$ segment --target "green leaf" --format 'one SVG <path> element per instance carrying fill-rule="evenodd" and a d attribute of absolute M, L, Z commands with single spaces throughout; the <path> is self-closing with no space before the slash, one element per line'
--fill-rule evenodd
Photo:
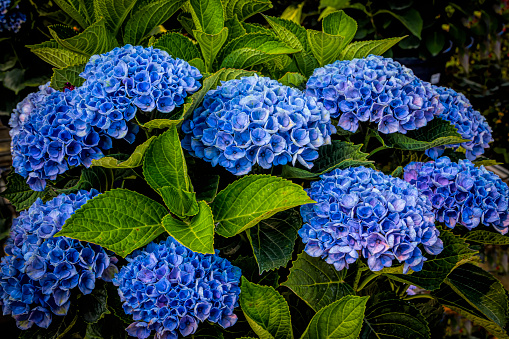
<path fill-rule="evenodd" d="M 444 34 L 440 32 L 434 32 L 426 38 L 425 43 L 428 50 L 431 54 L 432 56 L 436 56 L 441 52 L 445 45 L 446 40 Z"/>
<path fill-rule="evenodd" d="M 377 55 L 381 55 L 391 48 L 393 46 L 406 37 L 407 36 L 400 37 L 377 40 L 365 41 L 360 41 L 352 43 L 346 46 L 346 48 L 342 51 L 339 60 L 351 60 L 355 58 L 364 58 L 371 54 Z"/>
<path fill-rule="evenodd" d="M 287 72 L 285 75 L 278 80 L 281 84 L 292 87 L 299 87 L 306 83 L 307 82 L 307 78 L 301 74 L 300 73 L 292 72 Z"/>
<path fill-rule="evenodd" d="M 485 159 L 486 160 L 481 160 L 473 161 L 473 163 L 476 167 L 485 166 L 485 167 L 488 166 L 500 165 L 504 164 L 503 162 L 499 162 L 495 160 Z"/>
<path fill-rule="evenodd" d="M 170 32 L 165 34 L 157 40 L 153 46 L 154 48 L 158 48 L 167 52 L 175 58 L 179 58 L 186 61 L 189 61 L 196 58 L 201 58 L 200 52 L 195 42 L 180 33 Z"/>
<path fill-rule="evenodd" d="M 88 57 L 95 54 L 100 54 L 109 51 L 118 45 L 114 38 L 111 37 L 106 29 L 104 17 L 100 19 L 87 28 L 81 33 L 73 37 L 65 38 L 60 38 L 57 31 L 54 30 L 52 26 L 47 27 L 55 41 L 65 48 L 76 53 L 84 55 Z"/>
<path fill-rule="evenodd" d="M 298 231 L 302 225 L 302 221 L 298 212 L 292 209 L 275 214 L 270 218 L 261 221 L 255 226 L 250 229 L 246 230 L 249 239 L 256 259 L 258 264 L 260 274 L 266 271 L 285 266 L 291 259 L 294 246 Z"/>
<path fill-rule="evenodd" d="M 78 240 L 92 242 L 110 250 L 121 256 L 125 257 L 134 250 L 144 246 L 165 231 L 160 222 L 168 212 L 162 205 L 141 194 L 124 189 L 115 189 L 99 195 L 89 201 L 67 219 L 61 231 L 55 236 L 64 236 Z"/>
<path fill-rule="evenodd" d="M 327 338 L 334 339 L 354 339 L 358 337 L 361 329 L 366 303 L 369 297 L 361 297 L 348 295 L 318 311 L 309 324 L 301 339 Z"/>
<path fill-rule="evenodd" d="M 273 7 L 270 0 L 224 0 L 224 4 L 226 19 L 233 18 L 236 14 L 239 20 L 239 21 L 243 21 L 255 14 L 262 12 Z"/>
<path fill-rule="evenodd" d="M 82 170 L 80 178 L 74 185 L 68 185 L 62 189 L 53 188 L 58 194 L 65 193 L 65 194 L 74 193 L 81 189 L 88 190 L 94 188 L 101 192 L 103 192 L 113 186 L 113 182 L 130 178 L 136 174 L 129 169 L 124 169 L 120 168 L 116 170 L 109 169 L 101 167 L 92 167 L 90 168 L 86 168 Z"/>
<path fill-rule="evenodd" d="M 196 196 L 197 200 L 203 200 L 210 203 L 214 200 L 217 194 L 220 179 L 220 175 L 212 175 L 208 176 L 201 173 L 198 175 L 201 177 L 196 180 L 196 184 L 197 190 Z M 194 178 L 192 182 L 195 182 Z"/>
<path fill-rule="evenodd" d="M 155 27 L 159 26 L 170 18 L 187 0 L 160 0 L 156 1 L 152 1 L 141 7 L 134 13 L 133 12 L 125 27 L 123 39 L 125 44 L 139 45 L 145 36 Z"/>
<path fill-rule="evenodd" d="M 225 22 L 225 25 L 228 29 L 229 34 L 227 39 L 231 40 L 241 36 L 247 33 L 241 22 L 238 20 L 237 16 L 233 16 L 235 17 L 231 18 Z"/>
<path fill-rule="evenodd" d="M 351 42 L 354 37 L 357 30 L 357 25 L 356 21 L 345 13 L 345 12 L 341 10 L 339 11 L 333 12 L 325 17 L 322 23 L 323 30 L 324 32 L 332 35 L 343 36 L 344 39 L 339 49 L 342 50 Z"/>
<path fill-rule="evenodd" d="M 221 67 L 231 66 L 237 68 L 247 68 L 273 60 L 281 56 L 282 55 L 276 54 L 272 54 L 268 53 L 252 48 L 241 48 L 234 51 L 224 58 Z"/>
<path fill-rule="evenodd" d="M 275 36 L 276 34 L 270 29 L 265 27 L 260 24 L 253 23 L 249 23 L 243 22 L 242 24 L 247 33 L 263 33 L 273 35 Z"/>
<path fill-rule="evenodd" d="M 138 0 L 94 0 L 94 5 L 97 17 L 104 17 L 106 20 L 105 24 L 107 29 L 113 36 L 117 35 L 118 31 Z"/>
<path fill-rule="evenodd" d="M 432 292 L 432 294 L 440 303 L 456 312 L 462 316 L 467 318 L 482 326 L 498 338 L 503 339 L 508 339 L 509 337 L 505 330 L 482 314 L 479 310 L 470 304 L 461 296 L 453 290 L 450 286 L 443 284 L 439 290 Z"/>
<path fill-rule="evenodd" d="M 225 237 L 231 237 L 245 230 L 254 226 L 262 220 L 270 217 L 276 213 L 284 210 L 304 204 L 314 202 L 307 195 L 302 187 L 282 178 L 266 175 L 249 175 L 241 178 L 231 184 L 217 195 L 212 205 L 213 212 L 217 226 L 216 233 Z"/>
<path fill-rule="evenodd" d="M 428 260 L 424 262 L 422 270 L 418 272 L 414 272 L 410 274 L 386 274 L 389 278 L 415 285 L 428 290 L 436 290 L 453 269 L 457 266 L 471 260 L 476 251 L 470 250 L 464 240 L 454 235 L 450 231 L 441 229 L 440 232 L 440 237 L 443 241 L 444 247 L 443 251 L 437 256 L 428 256 Z"/>
<path fill-rule="evenodd" d="M 214 243 L 214 223 L 212 211 L 205 201 L 199 201 L 198 205 L 199 212 L 189 221 L 182 221 L 174 218 L 170 215 L 165 216 L 162 221 L 162 224 L 165 230 L 173 237 L 182 244 L 195 252 L 214 254 L 213 241 Z"/>
<path fill-rule="evenodd" d="M 445 282 L 458 294 L 468 302 L 472 306 L 479 310 L 484 315 L 499 326 L 504 327 L 508 320 L 508 299 L 504 288 L 500 281 L 490 274 L 479 267 L 469 263 L 467 263 L 456 268 L 450 273 Z"/>
<path fill-rule="evenodd" d="M 196 215 L 199 211 L 199 207 L 196 198 L 196 193 L 192 192 L 185 191 L 181 189 L 170 186 L 165 186 L 157 190 L 162 197 L 166 205 L 170 211 L 178 217 L 182 219 L 187 217 Z"/>
<path fill-rule="evenodd" d="M 291 5 L 286 8 L 281 15 L 281 18 L 287 20 L 292 21 L 298 24 L 301 24 L 302 18 L 302 10 L 305 3 L 306 2 L 303 2 L 297 5 Z"/>
<path fill-rule="evenodd" d="M 280 18 L 268 16 L 264 16 L 264 17 L 270 25 L 279 38 L 290 47 L 299 50 L 303 50 L 310 51 L 309 42 L 308 44 L 306 29 L 300 25 L 292 21 Z"/>
<path fill-rule="evenodd" d="M 301 73 L 305 75 L 307 77 L 311 76 L 315 69 L 319 67 L 319 65 L 317 59 L 313 56 L 311 52 L 303 51 L 293 54 L 294 58 L 295 57 L 296 62 Z"/>
<path fill-rule="evenodd" d="M 345 41 L 345 37 L 337 35 L 332 35 L 324 32 L 308 29 L 307 32 L 308 41 L 312 52 L 321 67 L 331 63 L 336 60 L 341 52 L 341 47 Z"/>
<path fill-rule="evenodd" d="M 142 144 L 137 146 L 133 153 L 131 154 L 127 160 L 123 161 L 114 158 L 110 156 L 95 160 L 92 160 L 92 166 L 98 166 L 108 168 L 134 168 L 142 165 L 143 161 L 143 157 L 147 149 L 151 143 L 155 139 L 155 135 L 150 138 Z"/>
<path fill-rule="evenodd" d="M 61 46 L 54 40 L 49 41 L 35 45 L 27 45 L 28 48 L 35 54 L 44 61 L 54 66 L 59 68 L 63 68 L 75 65 L 84 64 L 88 61 L 89 57 L 73 52 L 69 50 L 65 49 Z"/>
<path fill-rule="evenodd" d="M 352 287 L 344 281 L 347 270 L 337 271 L 333 265 L 327 263 L 321 258 L 312 257 L 303 251 L 292 264 L 287 281 L 282 284 L 290 289 L 316 312 L 328 305 L 338 300 L 347 295 L 355 294 Z"/>
<path fill-rule="evenodd" d="M 177 128 L 174 126 L 152 141 L 146 152 L 143 164 L 143 175 L 150 186 L 156 191 L 160 188 L 167 186 L 172 186 L 177 189 L 181 189 L 189 192 L 192 190 L 190 180 L 188 176 L 186 163 L 178 135 Z"/>
<path fill-rule="evenodd" d="M 87 28 L 88 24 L 85 13 L 84 14 L 83 10 L 80 11 L 75 5 L 76 2 L 71 0 L 55 0 L 55 3 L 65 12 L 79 24 L 82 28 Z"/>
<path fill-rule="evenodd" d="M 275 339 L 293 339 L 293 335 L 289 308 L 286 301 L 274 288 L 255 284 L 250 282 L 243 276 L 241 284 L 240 303 L 241 308 L 251 327 L 260 338 Z"/>
<path fill-rule="evenodd" d="M 298 168 L 287 165 L 283 166 L 282 177 L 287 178 L 313 179 L 324 173 L 331 171 L 337 168 L 342 169 L 354 166 L 370 166 L 373 162 L 367 159 L 368 154 L 361 151 L 362 144 L 358 145 L 348 142 L 335 140 L 329 145 L 321 146 L 318 150 L 319 155 L 313 166 L 311 171 Z"/>
<path fill-rule="evenodd" d="M 70 66 L 60 69 L 54 69 L 52 78 L 51 79 L 51 87 L 57 90 L 63 91 L 65 84 L 69 83 L 74 86 L 79 87 L 84 83 L 85 79 L 82 78 L 78 75 L 83 72 L 86 64 L 81 64 L 77 65 Z"/>
<path fill-rule="evenodd" d="M 189 61 L 188 63 L 192 66 L 197 68 L 202 74 L 206 72 L 206 69 L 204 61 L 200 58 L 195 58 Z"/>
<path fill-rule="evenodd" d="M 419 311 L 410 303 L 401 299 L 392 292 L 384 292 L 372 296 L 368 302 L 364 317 L 365 324 L 359 337 L 363 339 L 374 338 L 426 339 L 430 337 L 430 331 L 426 321 Z"/>
<path fill-rule="evenodd" d="M 375 13 L 374 16 L 385 13 L 391 15 L 399 21 L 414 35 L 421 40 L 421 34 L 423 26 L 423 20 L 419 12 L 415 9 L 409 9 L 404 15 L 400 15 L 388 10 L 380 10 Z"/>
<path fill-rule="evenodd" d="M 387 145 L 404 150 L 423 151 L 434 147 L 446 145 L 458 144 L 469 140 L 463 139 L 455 126 L 446 121 L 439 118 L 435 118 L 425 126 L 414 131 L 410 131 L 405 135 L 399 133 L 385 134 L 384 139 Z"/>
<path fill-rule="evenodd" d="M 473 243 L 483 244 L 500 245 L 509 245 L 509 237 L 498 233 L 484 230 L 473 230 L 466 233 L 463 237 L 466 242 Z"/>
<path fill-rule="evenodd" d="M 182 122 L 182 119 L 177 120 L 165 119 L 153 119 L 142 125 L 140 127 L 147 129 L 149 133 L 150 132 L 154 129 L 163 129 L 170 128 L 177 125 Z"/>
<path fill-rule="evenodd" d="M 191 13 L 197 30 L 204 32 L 204 33 L 213 35 L 221 32 L 224 26 L 224 12 L 221 0 L 190 0 L 190 8 L 192 9 Z"/>
<path fill-rule="evenodd" d="M 85 295 L 78 299 L 78 311 L 81 317 L 86 323 L 91 324 L 96 323 L 106 315 L 111 313 L 108 309 L 108 302 L 107 304 L 108 295 L 105 287 L 105 283 L 97 281 L 95 286 L 91 294 Z"/>
<path fill-rule="evenodd" d="M 205 62 L 206 71 L 210 73 L 212 66 L 217 54 L 226 41 L 228 36 L 228 28 L 224 27 L 219 33 L 215 34 L 207 34 L 201 31 L 197 30 L 193 30 L 193 34 L 198 42 Z"/>
<path fill-rule="evenodd" d="M 403 176 L 404 171 L 402 166 L 398 166 L 391 174 L 391 176 L 399 178 L 402 178 Z"/>
<path fill-rule="evenodd" d="M 13 206 L 19 211 L 29 208 L 38 198 L 43 198 L 47 194 L 48 190 L 42 191 L 41 192 L 33 191 L 28 185 L 25 178 L 11 170 L 11 171 L 7 177 L 7 189 L 3 191 L 0 195 L 4 198 L 10 201 Z"/>

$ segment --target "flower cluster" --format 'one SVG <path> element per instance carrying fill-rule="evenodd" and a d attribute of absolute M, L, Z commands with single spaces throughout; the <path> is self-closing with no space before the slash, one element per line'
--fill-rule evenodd
<path fill-rule="evenodd" d="M 121 269 L 113 281 L 115 285 L 119 286 L 119 294 L 123 304 L 124 311 L 128 314 L 132 314 L 135 322 L 128 326 L 127 331 L 131 336 L 135 336 L 141 339 L 148 337 L 153 329 L 156 333 L 155 339 L 178 338 L 177 330 L 184 336 L 194 333 L 198 326 L 198 322 L 207 320 L 219 324 L 224 328 L 234 325 L 238 317 L 233 313 L 233 309 L 237 306 L 240 290 L 239 286 L 241 270 L 233 265 L 227 260 L 215 255 L 195 253 L 180 244 L 170 237 L 158 244 L 152 242 L 143 251 L 137 250 L 127 257 L 129 264 Z"/>
<path fill-rule="evenodd" d="M 197 91 L 201 86 L 199 80 L 202 76 L 198 70 L 185 61 L 172 58 L 167 52 L 149 47 L 127 45 L 121 48 L 116 48 L 105 54 L 92 56 L 80 76 L 87 80 L 83 87 L 86 87 L 82 108 L 93 114 L 99 126 L 104 129 L 118 129 L 119 127 L 104 126 L 120 120 L 123 111 L 126 119 L 135 113 L 134 105 L 145 112 L 150 112 L 157 108 L 159 112 L 168 113 L 181 106 L 187 94 Z"/>
<path fill-rule="evenodd" d="M 181 128 L 186 135 L 181 145 L 194 156 L 201 158 L 215 166 L 219 164 L 235 175 L 247 174 L 255 163 L 266 169 L 274 165 L 284 165 L 291 162 L 294 166 L 296 161 L 308 168 L 312 167 L 312 161 L 318 157 L 317 147 L 330 143 L 330 135 L 336 131 L 330 120 L 330 115 L 324 107 L 313 98 L 307 98 L 301 91 L 283 85 L 269 78 L 254 75 L 237 80 L 226 81 L 215 90 L 211 90 L 206 94 L 202 105 L 194 111 L 193 119 L 185 121 Z"/>
<path fill-rule="evenodd" d="M 420 271 L 426 259 L 417 245 L 422 244 L 427 253 L 435 255 L 442 251 L 444 243 L 438 238 L 439 232 L 434 225 L 435 218 L 430 203 L 425 196 L 420 195 L 417 189 L 399 178 L 395 178 L 369 168 L 357 167 L 342 170 L 338 169 L 322 175 L 321 180 L 313 182 L 307 192 L 316 203 L 304 205 L 300 209 L 305 225 L 298 232 L 306 245 L 305 250 L 310 256 L 324 258 L 327 263 L 332 264 L 339 271 L 356 261 L 360 251 L 373 272 L 391 266 L 394 258 L 404 263 L 404 274 L 411 268 L 415 271 Z"/>
<path fill-rule="evenodd" d="M 75 194 L 60 195 L 44 204 L 40 198 L 26 211 L 22 211 L 19 217 L 14 220 L 10 236 L 6 242 L 5 251 L 7 255 L 0 260 L 0 303 L 3 309 L 3 314 L 10 314 L 15 318 L 20 329 L 27 329 L 34 325 L 45 328 L 49 326 L 52 320 L 52 314 L 60 316 L 65 315 L 69 309 L 71 290 L 77 286 L 83 294 L 89 294 L 94 288 L 96 279 L 110 281 L 118 270 L 115 265 L 117 259 L 99 246 L 63 237 L 53 237 L 62 227 L 66 219 L 90 199 L 97 195 L 98 191 L 92 190 L 91 192 L 81 191 Z"/>
<path fill-rule="evenodd" d="M 448 121 L 455 126 L 462 137 L 469 140 L 458 145 L 448 145 L 447 147 L 457 148 L 460 146 L 466 150 L 466 157 L 470 160 L 474 160 L 480 155 L 484 153 L 484 148 L 489 148 L 489 142 L 493 141 L 491 128 L 488 124 L 485 117 L 478 111 L 474 109 L 469 101 L 464 95 L 449 88 L 433 86 L 435 91 L 439 94 L 439 108 L 436 113 L 438 117 Z M 443 154 L 446 146 L 441 146 L 427 150 L 426 154 L 432 158 L 436 159 Z"/>
<path fill-rule="evenodd" d="M 11 0 L 0 0 L 0 32 L 7 31 L 11 31 L 16 34 L 20 29 L 22 24 L 26 21 L 26 16 L 18 11 L 11 12 L 7 12 L 11 9 Z M 17 9 L 20 7 L 17 5 L 12 9 Z"/>
<path fill-rule="evenodd" d="M 348 131 L 355 132 L 358 128 L 359 121 L 369 121 L 377 124 L 380 132 L 386 134 L 398 132 L 405 134 L 408 130 L 414 130 L 424 126 L 433 119 L 438 106 L 438 98 L 430 84 L 422 81 L 416 77 L 411 70 L 391 59 L 378 56 L 371 55 L 365 58 L 346 61 L 338 61 L 315 70 L 307 83 L 306 95 L 317 98 L 330 113 L 333 118 L 339 118 L 338 126 Z"/>
<path fill-rule="evenodd" d="M 468 160 L 461 160 L 457 163 L 452 162 L 448 157 L 443 157 L 426 163 L 413 162 L 404 167 L 404 180 L 415 186 L 432 204 L 437 220 L 452 228 L 458 223 L 470 230 L 476 227 L 481 223 L 487 226 L 491 225 L 502 234 L 506 234 L 509 229 L 509 215 L 508 211 L 509 191 L 508 185 L 501 180 L 498 176 L 487 170 L 483 166 L 477 167 Z"/>

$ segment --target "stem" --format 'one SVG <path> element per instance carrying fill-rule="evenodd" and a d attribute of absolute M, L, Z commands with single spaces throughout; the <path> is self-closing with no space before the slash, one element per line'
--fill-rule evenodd
<path fill-rule="evenodd" d="M 368 144 L 370 139 L 372 135 L 371 136 L 371 132 L 368 128 L 368 132 L 365 137 L 364 142 L 363 148 L 363 152 L 367 152 Z"/>
<path fill-rule="evenodd" d="M 361 290 L 373 280 L 378 277 L 378 275 L 373 273 L 369 276 L 360 284 L 356 290 L 357 292 Z"/>
<path fill-rule="evenodd" d="M 420 298 L 435 299 L 429 294 L 417 294 L 415 295 L 411 295 L 404 298 L 402 299 L 405 300 L 411 300 Z"/>
<path fill-rule="evenodd" d="M 389 147 L 382 145 L 384 146 L 381 146 L 377 148 L 371 152 L 370 153 L 368 157 L 370 157 L 376 153 L 382 150 L 384 150 L 388 148 L 389 148 Z"/>

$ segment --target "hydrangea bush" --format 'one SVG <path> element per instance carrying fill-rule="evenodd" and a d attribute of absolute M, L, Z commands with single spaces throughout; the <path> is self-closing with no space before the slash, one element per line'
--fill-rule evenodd
<path fill-rule="evenodd" d="M 127 6 L 125 0 L 82 4 L 78 0 L 56 1 L 74 22 L 47 28 L 52 40 L 29 46 L 31 51 L 54 67 L 51 81 L 23 99 L 10 114 L 13 165 L 3 195 L 20 214 L 13 222 L 0 263 L 0 300 L 6 320 L 5 337 L 142 338 L 173 339 L 191 337 L 228 338 L 440 338 L 443 307 L 455 310 L 499 338 L 507 337 L 509 299 L 501 283 L 477 265 L 484 245 L 508 245 L 508 186 L 490 170 L 490 159 L 472 160 L 484 153 L 491 139 L 489 126 L 461 94 L 423 82 L 404 66 L 381 55 L 403 38 L 351 42 L 356 33 L 356 22 L 342 11 L 330 11 L 321 19 L 322 31 L 312 30 L 278 16 L 259 15 L 272 6 L 269 0 L 144 1 Z M 450 157 L 428 162 L 428 156 L 437 158 L 444 149 Z"/>

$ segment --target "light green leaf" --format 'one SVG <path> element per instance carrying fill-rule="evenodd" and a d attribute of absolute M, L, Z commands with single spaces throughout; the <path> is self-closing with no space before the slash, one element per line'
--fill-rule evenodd
<path fill-rule="evenodd" d="M 195 58 L 189 61 L 189 64 L 192 66 L 197 68 L 202 74 L 206 72 L 206 69 L 204 61 L 200 58 Z"/>
<path fill-rule="evenodd" d="M 153 119 L 142 125 L 141 126 L 141 127 L 146 129 L 150 132 L 154 129 L 163 129 L 170 128 L 174 126 L 177 126 L 181 121 L 182 123 L 182 119 L 177 120 L 165 119 Z"/>
<path fill-rule="evenodd" d="M 262 24 L 250 23 L 242 22 L 242 24 L 247 33 L 263 33 L 272 35 L 276 36 L 276 34 L 271 30 L 261 25 Z"/>
<path fill-rule="evenodd" d="M 144 6 L 140 7 L 136 12 L 131 15 L 125 27 L 123 39 L 125 44 L 139 45 L 145 36 L 155 27 L 163 23 L 169 19 L 187 0 L 158 0 L 149 2 Z"/>
<path fill-rule="evenodd" d="M 78 240 L 92 242 L 110 250 L 123 257 L 127 255 L 136 249 L 144 246 L 165 231 L 160 222 L 168 211 L 160 204 L 141 194 L 124 189 L 115 189 L 99 195 L 89 201 L 67 219 L 62 229 L 54 236 L 64 236 Z"/>
<path fill-rule="evenodd" d="M 331 7 L 332 6 L 327 6 L 320 14 L 318 18 L 318 22 L 319 21 L 323 20 L 323 18 L 332 13 L 337 11 L 337 8 Z"/>
<path fill-rule="evenodd" d="M 354 339 L 358 337 L 361 329 L 366 303 L 369 297 L 361 297 L 348 295 L 321 309 L 311 320 L 306 330 L 300 339 L 330 338 L 331 339 Z"/>
<path fill-rule="evenodd" d="M 84 55 L 88 57 L 95 54 L 100 54 L 109 51 L 118 45 L 114 38 L 111 37 L 105 27 L 105 19 L 101 17 L 100 19 L 87 28 L 79 34 L 75 36 L 67 38 L 63 38 L 59 37 L 58 32 L 50 26 L 48 28 L 55 41 L 65 48 L 76 53 Z"/>
<path fill-rule="evenodd" d="M 27 45 L 26 47 L 30 48 L 31 51 L 43 60 L 51 65 L 59 68 L 63 68 L 74 65 L 85 64 L 89 59 L 87 56 L 72 52 L 72 51 L 65 49 L 61 46 L 54 40 L 49 41 L 35 45 Z"/>
<path fill-rule="evenodd" d="M 291 5 L 286 8 L 281 15 L 281 18 L 287 20 L 292 21 L 298 24 L 301 24 L 302 20 L 302 10 L 305 3 L 306 2 L 303 2 L 297 5 Z"/>
<path fill-rule="evenodd" d="M 430 331 L 426 320 L 416 308 L 412 304 L 401 299 L 391 291 L 372 295 L 368 302 L 364 317 L 365 324 L 360 334 L 359 338 L 364 339 L 393 338 L 406 339 L 410 338 L 417 339 L 426 339 L 430 338 Z"/>
<path fill-rule="evenodd" d="M 200 52 L 195 42 L 190 39 L 179 33 L 174 32 L 166 33 L 154 43 L 153 47 L 158 48 L 167 52 L 174 58 L 179 58 L 186 61 L 189 61 L 196 58 L 201 58 Z"/>
<path fill-rule="evenodd" d="M 79 10 L 79 5 L 78 3 L 78 8 L 74 5 L 77 3 L 71 0 L 55 0 L 55 2 L 59 7 L 79 24 L 82 28 L 86 28 L 88 25 L 87 20 L 85 15 L 86 9 Z"/>
<path fill-rule="evenodd" d="M 118 31 L 138 0 L 93 0 L 97 18 L 103 16 L 106 20 L 105 24 L 109 32 L 114 36 L 116 36 Z"/>
<path fill-rule="evenodd" d="M 308 29 L 307 32 L 308 41 L 312 52 L 321 67 L 331 63 L 336 60 L 341 52 L 341 47 L 345 39 L 343 36 L 335 35 L 328 34 L 324 32 Z"/>
<path fill-rule="evenodd" d="M 199 201 L 198 205 L 199 212 L 189 221 L 183 221 L 176 219 L 169 215 L 163 218 L 162 223 L 165 230 L 174 238 L 182 244 L 195 252 L 202 253 L 214 254 L 213 242 L 214 240 L 214 222 L 212 213 L 210 207 L 203 201 Z"/>
<path fill-rule="evenodd" d="M 54 69 L 52 78 L 51 79 L 51 87 L 57 90 L 62 91 L 67 82 L 74 86 L 79 87 L 84 83 L 85 79 L 82 78 L 78 75 L 85 70 L 85 64 L 81 64 L 79 65 L 70 66 L 60 69 Z"/>
<path fill-rule="evenodd" d="M 7 177 L 7 188 L 0 195 L 11 202 L 18 212 L 19 211 L 29 208 L 38 198 L 42 198 L 48 193 L 48 189 L 40 192 L 34 191 L 30 188 L 26 182 L 25 178 L 11 170 L 11 171 Z"/>
<path fill-rule="evenodd" d="M 388 10 L 380 10 L 375 13 L 374 16 L 385 13 L 391 15 L 399 21 L 414 35 L 421 40 L 421 34 L 423 26 L 423 20 L 419 12 L 415 9 L 409 9 L 404 15 L 400 15 Z"/>
<path fill-rule="evenodd" d="M 351 60 L 355 58 L 364 58 L 371 54 L 380 55 L 384 53 L 393 46 L 406 37 L 407 36 L 401 37 L 384 39 L 380 40 L 362 41 L 355 42 L 350 44 L 342 51 L 339 60 Z"/>
<path fill-rule="evenodd" d="M 143 162 L 143 157 L 147 149 L 151 143 L 155 138 L 155 136 L 153 136 L 140 145 L 138 145 L 134 151 L 127 160 L 123 161 L 114 158 L 110 156 L 101 158 L 101 159 L 92 160 L 92 166 L 98 166 L 108 168 L 133 168 L 141 166 Z"/>
<path fill-rule="evenodd" d="M 509 237 L 498 233 L 484 230 L 473 230 L 466 233 L 463 238 L 466 242 L 473 243 L 483 244 L 500 245 L 509 245 Z"/>
<path fill-rule="evenodd" d="M 235 17 L 231 18 L 225 22 L 225 26 L 228 27 L 228 33 L 229 31 L 228 39 L 231 40 L 241 36 L 247 33 L 241 22 L 238 20 L 237 16 L 233 16 Z"/>
<path fill-rule="evenodd" d="M 391 174 L 391 176 L 399 178 L 402 178 L 403 176 L 404 171 L 402 166 L 398 166 Z"/>
<path fill-rule="evenodd" d="M 504 288 L 498 279 L 489 273 L 477 266 L 467 263 L 456 268 L 450 273 L 445 282 L 458 294 L 472 306 L 479 310 L 484 315 L 499 326 L 504 327 L 508 320 L 508 299 Z"/>
<path fill-rule="evenodd" d="M 250 229 L 246 230 L 247 235 L 250 241 L 259 269 L 259 273 L 285 266 L 292 257 L 293 250 L 298 231 L 302 225 L 302 221 L 297 211 L 291 209 L 279 213 L 267 219 L 261 221 L 255 226 Z"/>
<path fill-rule="evenodd" d="M 166 187 L 159 188 L 158 192 L 162 197 L 166 205 L 170 211 L 178 217 L 182 219 L 187 217 L 196 215 L 199 211 L 199 207 L 196 198 L 196 193 L 192 192 L 185 191 L 181 189 L 176 188 L 172 186 L 164 186 Z"/>
<path fill-rule="evenodd" d="M 282 284 L 290 289 L 300 298 L 304 301 L 316 312 L 328 305 L 338 300 L 347 295 L 355 294 L 352 287 L 344 281 L 347 270 L 337 271 L 333 265 L 327 263 L 321 258 L 312 257 L 303 251 L 292 264 L 287 281 Z"/>
<path fill-rule="evenodd" d="M 372 162 L 367 159 L 368 154 L 361 151 L 362 144 L 358 145 L 348 142 L 335 140 L 329 145 L 321 146 L 318 150 L 319 155 L 312 168 L 310 171 L 287 165 L 283 166 L 282 177 L 288 178 L 313 179 L 324 173 L 329 172 L 337 168 L 342 169 L 354 166 L 372 166 Z"/>
<path fill-rule="evenodd" d="M 222 62 L 221 67 L 226 67 L 226 65 L 237 68 L 249 68 L 255 65 L 261 64 L 278 58 L 282 55 L 278 54 L 271 54 L 252 48 L 241 48 L 234 51 L 225 57 Z"/>
<path fill-rule="evenodd" d="M 231 237 L 255 225 L 264 219 L 268 218 L 278 212 L 301 205 L 314 202 L 307 195 L 302 187 L 282 178 L 266 175 L 249 175 L 241 178 L 231 184 L 217 195 L 212 205 L 212 209 L 214 214 L 217 225 L 216 233 L 226 237 Z"/>
<path fill-rule="evenodd" d="M 207 34 L 201 31 L 197 30 L 193 30 L 193 34 L 198 42 L 205 62 L 205 67 L 207 72 L 211 72 L 212 66 L 217 54 L 226 41 L 228 36 L 228 28 L 224 27 L 219 33 L 215 34 Z"/>
<path fill-rule="evenodd" d="M 351 42 L 354 37 L 357 30 L 357 25 L 356 21 L 345 13 L 344 11 L 340 10 L 341 11 L 336 11 L 329 14 L 325 17 L 322 23 L 323 31 L 328 34 L 341 36 L 345 37 L 339 49 L 342 50 Z"/>
<path fill-rule="evenodd" d="M 236 14 L 239 20 L 239 21 L 243 21 L 255 14 L 262 12 L 273 7 L 270 0 L 223 0 L 224 4 L 226 19 L 233 18 Z"/>
<path fill-rule="evenodd" d="M 456 127 L 447 121 L 437 118 L 435 118 L 425 126 L 414 131 L 409 131 L 406 135 L 398 133 L 387 134 L 383 138 L 388 146 L 405 150 L 422 151 L 435 147 L 445 145 L 458 144 L 469 140 L 463 138 L 458 132 Z"/>
<path fill-rule="evenodd" d="M 145 154 L 143 165 L 143 174 L 148 184 L 156 191 L 160 188 L 167 186 L 172 186 L 177 189 L 181 189 L 189 192 L 192 190 L 190 180 L 188 176 L 186 163 L 178 135 L 178 131 L 174 125 L 169 130 L 158 136 L 151 143 Z"/>
<path fill-rule="evenodd" d="M 240 299 L 240 305 L 243 312 L 252 329 L 260 338 L 267 339 L 293 339 L 293 335 L 289 308 L 285 299 L 272 287 L 258 285 L 250 282 L 242 275 Z"/>
<path fill-rule="evenodd" d="M 301 73 L 307 77 L 311 76 L 316 68 L 320 67 L 319 66 L 317 59 L 313 56 L 311 52 L 308 52 L 303 50 L 303 51 L 293 54 L 295 58 L 296 62 Z"/>
<path fill-rule="evenodd" d="M 300 25 L 292 21 L 280 18 L 268 16 L 264 16 L 264 17 L 273 29 L 282 42 L 286 43 L 290 47 L 299 50 L 303 50 L 310 51 L 309 45 L 307 37 L 306 29 Z"/>
<path fill-rule="evenodd" d="M 390 278 L 399 281 L 418 286 L 428 290 L 436 290 L 454 268 L 470 260 L 477 252 L 469 249 L 467 244 L 461 238 L 457 237 L 447 230 L 440 230 L 440 237 L 443 241 L 444 247 L 443 251 L 437 256 L 428 256 L 428 260 L 424 262 L 422 270 L 418 272 L 413 272 L 410 274 L 385 274 Z"/>
<path fill-rule="evenodd" d="M 217 34 L 223 30 L 224 24 L 224 12 L 221 0 L 190 0 L 190 7 L 193 20 L 197 29 L 198 30 L 211 35 Z"/>
<path fill-rule="evenodd" d="M 285 75 L 278 80 L 281 84 L 292 87 L 299 87 L 307 82 L 307 78 L 302 75 L 302 74 L 294 72 L 287 72 Z"/>

